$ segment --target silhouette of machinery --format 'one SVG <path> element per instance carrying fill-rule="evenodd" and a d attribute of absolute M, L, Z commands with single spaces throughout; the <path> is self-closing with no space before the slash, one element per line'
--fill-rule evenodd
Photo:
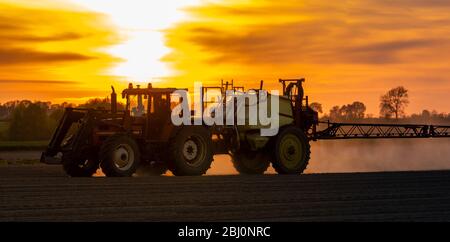
<path fill-rule="evenodd" d="M 197 126 L 187 125 L 176 126 L 171 123 L 172 108 L 184 99 L 173 94 L 176 90 L 188 90 L 175 88 L 155 88 L 150 84 L 145 88 L 135 87 L 131 84 L 122 93 L 122 98 L 127 100 L 125 110 L 118 110 L 116 91 L 112 87 L 111 110 L 67 108 L 48 146 L 41 158 L 41 162 L 48 164 L 61 164 L 68 175 L 76 177 L 90 177 L 100 168 L 108 176 L 132 176 L 136 171 L 145 170 L 147 174 L 160 175 L 169 170 L 175 175 L 192 176 L 205 174 L 209 168 L 215 154 L 230 154 L 235 169 L 242 174 L 263 174 L 271 164 L 279 174 L 301 174 L 306 168 L 310 158 L 310 142 L 319 140 L 342 139 L 420 138 L 433 138 L 450 137 L 450 126 L 402 124 L 372 124 L 319 122 L 318 113 L 309 106 L 308 96 L 304 95 L 303 83 L 306 79 L 279 79 L 283 92 L 279 97 L 279 112 L 280 130 L 275 137 L 262 137 L 259 132 L 264 125 L 247 125 L 228 124 L 208 126 L 203 123 Z M 224 105 L 227 101 L 226 91 L 243 92 L 245 88 L 234 86 L 234 82 L 222 82 L 220 86 L 203 87 L 201 97 L 203 110 L 210 105 Z M 207 96 L 213 91 L 222 94 L 223 99 L 212 99 Z M 259 89 L 252 89 L 251 93 L 259 93 L 263 88 L 262 80 Z M 235 110 L 233 120 L 240 118 Z M 249 103 L 245 103 L 245 108 L 249 107 Z M 268 95 L 269 99 L 275 96 Z M 198 118 L 194 116 L 192 121 Z"/>

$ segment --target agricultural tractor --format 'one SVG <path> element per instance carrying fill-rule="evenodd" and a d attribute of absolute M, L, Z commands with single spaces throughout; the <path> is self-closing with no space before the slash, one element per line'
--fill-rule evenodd
<path fill-rule="evenodd" d="M 308 97 L 304 95 L 303 79 L 280 80 L 283 94 L 279 96 L 279 119 L 280 129 L 276 136 L 270 137 L 260 136 L 260 125 L 196 125 L 174 125 L 171 119 L 172 109 L 183 101 L 182 97 L 174 96 L 175 91 L 188 89 L 166 88 L 154 88 L 150 83 L 146 88 L 130 85 L 122 93 L 122 98 L 127 100 L 125 110 L 118 110 L 117 95 L 112 87 L 110 110 L 94 109 L 67 108 L 47 148 L 41 158 L 41 162 L 48 164 L 61 164 L 68 175 L 74 177 L 90 177 L 101 167 L 104 174 L 110 177 L 128 177 L 141 170 L 147 174 L 160 175 L 169 170 L 176 176 L 197 176 L 205 174 L 212 164 L 214 154 L 231 154 L 233 165 L 240 174 L 263 174 L 271 164 L 279 174 L 301 174 L 307 167 L 310 157 L 310 141 L 333 139 L 417 138 L 429 138 L 450 137 L 450 126 L 383 124 L 360 124 L 320 122 L 317 113 L 309 105 Z M 212 104 L 206 97 L 211 90 L 219 91 L 223 94 L 230 90 L 238 92 L 243 91 L 243 87 L 236 87 L 233 82 L 222 83 L 216 87 L 203 87 L 201 92 L 202 108 Z M 258 89 L 251 91 L 258 92 L 263 90 L 263 81 Z M 225 100 L 214 100 L 217 105 L 222 104 Z M 239 118 L 235 111 L 234 119 Z M 250 105 L 245 103 L 246 109 Z"/>

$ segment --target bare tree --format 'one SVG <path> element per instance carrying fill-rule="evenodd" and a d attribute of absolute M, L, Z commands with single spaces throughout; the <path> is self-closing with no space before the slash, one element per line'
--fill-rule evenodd
<path fill-rule="evenodd" d="M 409 103 L 408 97 L 408 90 L 402 86 L 399 86 L 399 87 L 392 89 L 380 98 L 380 115 L 387 118 L 391 118 L 393 116 L 397 119 L 401 116 L 405 114 L 405 109 Z"/>
<path fill-rule="evenodd" d="M 323 111 L 322 104 L 315 102 L 313 103 L 312 103 L 308 106 L 312 107 L 310 108 L 319 113 L 323 113 Z"/>

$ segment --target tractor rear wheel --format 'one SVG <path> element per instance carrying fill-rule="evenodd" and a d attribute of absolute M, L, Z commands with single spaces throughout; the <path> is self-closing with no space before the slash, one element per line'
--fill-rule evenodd
<path fill-rule="evenodd" d="M 272 164 L 275 170 L 280 174 L 301 174 L 307 167 L 308 163 L 310 159 L 310 146 L 309 141 L 302 129 L 292 126 L 290 126 L 281 131 L 281 132 L 277 137 L 275 147 L 275 152 Z"/>
<path fill-rule="evenodd" d="M 265 152 L 260 150 L 258 151 L 252 151 L 248 149 L 241 149 L 231 155 L 233 164 L 236 170 L 241 174 L 250 175 L 254 175 L 263 174 L 267 170 L 270 165 L 270 157 Z"/>
<path fill-rule="evenodd" d="M 101 162 L 101 167 L 104 174 L 109 177 L 129 177 L 133 175 L 139 165 L 140 161 L 140 153 L 139 148 L 136 142 L 130 137 L 124 134 L 118 134 L 108 138 L 103 144 L 100 149 L 99 155 Z"/>
<path fill-rule="evenodd" d="M 81 152 L 81 154 L 75 154 L 71 152 L 68 152 L 63 154 L 62 158 L 62 162 L 63 168 L 67 175 L 74 177 L 91 177 L 95 174 L 99 167 L 99 161 L 97 157 L 94 152 Z"/>
<path fill-rule="evenodd" d="M 206 173 L 210 167 L 213 159 L 212 146 L 211 134 L 207 128 L 200 126 L 185 126 L 171 139 L 169 146 L 169 168 L 175 176 L 200 176 Z"/>

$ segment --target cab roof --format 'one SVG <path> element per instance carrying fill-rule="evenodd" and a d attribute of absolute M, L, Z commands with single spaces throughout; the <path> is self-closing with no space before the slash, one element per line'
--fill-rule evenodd
<path fill-rule="evenodd" d="M 183 90 L 188 91 L 188 89 L 186 88 L 153 88 L 151 84 L 149 84 L 147 88 L 141 88 L 138 84 L 135 88 L 131 83 L 128 88 L 123 90 L 122 95 L 122 96 L 133 95 L 137 95 L 141 94 L 142 95 L 161 94 L 170 94 L 178 90 Z"/>

